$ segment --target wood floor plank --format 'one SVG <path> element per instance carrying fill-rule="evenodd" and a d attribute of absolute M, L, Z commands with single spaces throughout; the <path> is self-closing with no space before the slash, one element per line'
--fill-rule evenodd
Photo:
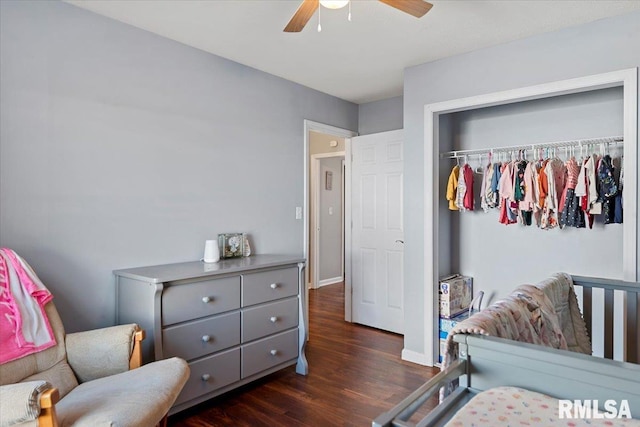
<path fill-rule="evenodd" d="M 397 403 L 438 372 L 437 368 L 428 368 L 400 360 L 403 343 L 403 336 L 355 324 L 344 322 L 344 284 L 336 284 L 309 291 L 310 340 L 305 348 L 310 370 L 308 376 L 296 375 L 294 367 L 287 368 L 248 385 L 169 417 L 169 427 L 249 426 L 369 426 L 374 418 Z M 436 404 L 430 400 L 419 413 L 424 414 Z"/>

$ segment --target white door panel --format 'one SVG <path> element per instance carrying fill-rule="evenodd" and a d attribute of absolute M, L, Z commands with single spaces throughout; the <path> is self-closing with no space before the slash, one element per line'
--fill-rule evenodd
<path fill-rule="evenodd" d="M 351 194 L 352 232 L 352 321 L 397 333 L 403 333 L 404 327 L 403 296 L 403 187 L 403 134 L 401 130 L 351 138 L 351 148 L 353 156 L 351 172 L 352 188 Z"/>

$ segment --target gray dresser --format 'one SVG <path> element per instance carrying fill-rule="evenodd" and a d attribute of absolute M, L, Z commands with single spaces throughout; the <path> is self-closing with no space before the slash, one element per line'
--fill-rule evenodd
<path fill-rule="evenodd" d="M 278 255 L 255 255 L 250 257 L 221 260 L 217 263 L 192 262 L 116 270 L 117 323 L 136 323 L 146 330 L 147 336 L 143 342 L 144 362 L 177 356 L 189 361 L 191 376 L 170 412 L 172 414 L 295 363 L 297 373 L 307 375 L 308 367 L 304 352 L 307 334 L 305 316 L 305 294 L 303 274 L 304 259 Z"/>

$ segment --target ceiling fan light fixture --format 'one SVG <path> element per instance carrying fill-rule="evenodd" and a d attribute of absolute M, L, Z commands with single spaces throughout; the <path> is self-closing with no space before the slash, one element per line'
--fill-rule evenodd
<path fill-rule="evenodd" d="M 301 32 L 305 26 L 317 10 L 318 12 L 318 29 L 320 32 L 320 16 L 321 6 L 330 9 L 339 9 L 348 5 L 349 9 L 347 19 L 351 22 L 351 0 L 301 0 L 300 5 L 284 29 L 284 32 Z M 419 18 L 426 14 L 434 5 L 425 0 L 377 0 L 400 11 Z"/>
<path fill-rule="evenodd" d="M 349 0 L 320 0 L 319 3 L 326 8 L 331 9 L 339 9 L 345 7 L 349 2 Z"/>

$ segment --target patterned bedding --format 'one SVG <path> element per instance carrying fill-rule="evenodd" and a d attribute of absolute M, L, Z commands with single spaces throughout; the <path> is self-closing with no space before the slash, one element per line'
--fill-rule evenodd
<path fill-rule="evenodd" d="M 475 396 L 447 423 L 445 427 L 487 427 L 510 426 L 566 426 L 571 427 L 594 426 L 636 426 L 640 426 L 640 420 L 626 418 L 602 419 L 595 419 L 591 417 L 579 418 L 569 418 L 559 419 L 559 400 L 543 394 L 519 388 L 503 386 L 494 388 L 481 392 Z M 610 415 L 601 410 L 600 415 Z M 618 409 L 622 409 L 621 405 Z"/>

